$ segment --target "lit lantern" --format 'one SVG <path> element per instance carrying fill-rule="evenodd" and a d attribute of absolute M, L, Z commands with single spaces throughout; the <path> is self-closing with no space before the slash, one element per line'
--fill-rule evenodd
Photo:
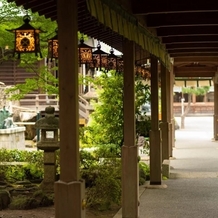
<path fill-rule="evenodd" d="M 101 46 L 99 41 L 97 47 L 97 50 L 92 53 L 93 59 L 93 65 L 96 69 L 101 71 L 103 67 L 104 68 L 107 68 L 107 58 L 108 54 L 105 52 L 101 50 Z"/>
<path fill-rule="evenodd" d="M 50 58 L 51 62 L 53 59 L 58 59 L 58 35 L 56 34 L 54 37 L 48 40 L 48 61 Z M 57 29 L 56 32 L 57 33 Z"/>
<path fill-rule="evenodd" d="M 15 43 L 14 54 L 17 53 L 19 59 L 21 53 L 35 53 L 36 57 L 37 56 L 39 52 L 41 58 L 42 56 L 40 49 L 40 42 L 39 33 L 42 31 L 38 29 L 36 29 L 32 26 L 29 23 L 31 19 L 29 15 L 25 15 L 23 18 L 24 24 L 18 28 L 17 29 L 7 30 L 14 33 L 15 35 Z"/>
<path fill-rule="evenodd" d="M 136 62 L 135 67 L 135 73 L 137 76 L 141 76 L 142 72 L 142 68 L 141 64 L 137 64 Z"/>
<path fill-rule="evenodd" d="M 118 64 L 117 69 L 117 70 L 119 73 L 123 73 L 124 71 L 124 65 L 123 56 L 119 57 L 117 60 L 117 66 Z"/>
<path fill-rule="evenodd" d="M 107 58 L 107 69 L 108 71 L 112 70 L 116 70 L 117 72 L 117 65 L 118 67 L 117 60 L 118 58 L 115 54 L 114 56 L 114 52 L 113 48 L 111 48 L 110 53 Z"/>
<path fill-rule="evenodd" d="M 80 41 L 80 44 L 78 46 L 79 64 L 81 67 L 81 64 L 91 64 L 92 62 L 92 47 L 88 45 L 87 46 L 84 42 L 83 36 Z"/>

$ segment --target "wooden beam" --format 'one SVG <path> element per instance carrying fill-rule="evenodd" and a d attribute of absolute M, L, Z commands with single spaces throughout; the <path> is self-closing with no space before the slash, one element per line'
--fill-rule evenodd
<path fill-rule="evenodd" d="M 202 42 L 200 43 L 214 42 L 214 43 L 218 42 L 218 38 L 217 35 L 192 35 L 188 36 L 170 36 L 164 37 L 163 35 L 162 39 L 162 43 L 167 44 L 181 43 L 185 43 Z"/>
<path fill-rule="evenodd" d="M 191 12 L 189 13 L 177 13 L 171 14 L 173 13 L 155 14 L 151 14 L 147 15 L 146 19 L 147 23 L 147 27 L 152 28 L 166 27 L 185 26 L 197 26 L 197 25 L 201 26 L 212 25 L 217 25 L 218 21 L 217 12 L 208 12 L 210 13 L 205 12 L 201 12 L 195 13 Z"/>
<path fill-rule="evenodd" d="M 147 2 L 148 1 L 140 0 L 132 0 L 132 13 L 140 15 L 144 14 L 149 14 L 166 13 L 185 12 L 194 12 L 199 11 L 197 12 L 203 11 L 201 12 L 212 11 L 217 11 L 218 6 L 216 1 L 210 2 L 211 3 L 206 5 L 204 1 L 200 2 L 197 0 L 192 0 L 191 5 L 189 0 L 180 1 L 179 4 L 177 1 L 173 0 L 168 0 L 167 3 L 164 1 L 155 0 Z"/>
<path fill-rule="evenodd" d="M 218 57 L 201 57 L 197 56 L 195 57 L 175 57 L 174 59 L 174 63 L 178 63 L 193 62 L 208 63 L 216 63 L 218 66 Z"/>
<path fill-rule="evenodd" d="M 203 77 L 214 77 L 214 74 L 216 73 L 212 72 L 186 72 L 178 71 L 180 72 L 175 71 L 175 77 L 198 77 L 196 78 Z"/>
<path fill-rule="evenodd" d="M 208 48 L 217 49 L 218 51 L 218 42 L 216 43 L 212 42 L 204 43 L 193 42 L 191 43 L 181 43 L 167 44 L 166 47 L 167 50 L 184 49 L 190 49 L 188 48 L 193 49 L 193 48 L 196 49 L 204 49 Z"/>
<path fill-rule="evenodd" d="M 196 27 L 191 26 L 181 27 L 183 28 L 176 26 L 178 27 L 173 27 L 173 30 L 172 27 L 161 28 L 157 28 L 157 34 L 159 37 L 166 36 L 179 36 L 196 35 L 218 35 L 218 30 L 217 26 L 194 26 Z"/>
<path fill-rule="evenodd" d="M 188 52 L 190 53 L 186 52 L 188 53 L 174 53 L 170 54 L 171 59 L 172 58 L 177 57 L 187 57 L 185 58 L 190 57 L 201 57 L 199 56 L 204 57 L 218 57 L 218 52 L 212 52 L 214 53 L 210 52 L 199 52 L 201 53 L 197 52 Z"/>
<path fill-rule="evenodd" d="M 174 67 L 174 72 L 195 72 L 199 73 L 210 72 L 214 72 L 212 73 L 216 72 L 217 67 L 185 67 L 177 68 L 179 67 Z"/>

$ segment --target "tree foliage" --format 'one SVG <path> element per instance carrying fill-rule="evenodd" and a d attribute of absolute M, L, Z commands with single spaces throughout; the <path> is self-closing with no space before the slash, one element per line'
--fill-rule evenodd
<path fill-rule="evenodd" d="M 202 95 L 206 94 L 209 90 L 210 87 L 208 86 L 203 86 L 199 87 L 183 87 L 182 90 L 183 93 L 190 94 Z"/>
<path fill-rule="evenodd" d="M 59 95 L 58 84 L 58 79 L 51 73 L 55 70 L 57 70 L 57 67 L 55 67 L 50 70 L 48 70 L 46 66 L 39 67 L 35 68 L 32 64 L 28 64 L 28 69 L 26 65 L 26 70 L 35 74 L 35 76 L 31 78 L 26 78 L 24 83 L 17 84 L 5 90 L 6 94 L 11 94 L 10 100 L 18 100 L 22 99 L 25 95 L 30 93 L 36 90 L 40 89 L 42 93 L 53 94 Z"/>
<path fill-rule="evenodd" d="M 21 14 L 23 13 L 23 9 L 21 7 L 17 7 L 15 3 L 14 2 L 10 3 L 7 2 L 7 0 L 1 0 L 0 3 L 1 4 L 0 11 L 0 24 L 1 22 L 0 29 L 0 36 L 1 34 L 0 41 L 0 46 L 1 48 L 5 48 L 5 46 L 13 47 L 13 43 L 14 39 L 13 34 L 9 33 L 11 32 L 6 31 L 6 29 L 11 29 L 15 27 L 14 25 L 20 25 L 22 22 L 22 18 Z"/>
<path fill-rule="evenodd" d="M 89 126 L 85 129 L 85 133 L 83 139 L 83 143 L 90 144 L 91 146 L 104 144 L 105 145 L 113 144 L 118 146 L 122 146 L 123 140 L 123 74 L 118 74 L 114 71 L 110 71 L 109 73 L 104 73 L 100 76 L 93 79 L 89 79 L 93 84 L 97 91 L 99 96 L 98 102 L 94 106 L 94 112 L 90 116 L 91 121 Z M 144 103 L 150 101 L 150 86 L 143 84 L 142 80 L 136 80 L 135 90 L 136 96 L 135 108 L 136 115 L 140 115 L 140 106 Z"/>

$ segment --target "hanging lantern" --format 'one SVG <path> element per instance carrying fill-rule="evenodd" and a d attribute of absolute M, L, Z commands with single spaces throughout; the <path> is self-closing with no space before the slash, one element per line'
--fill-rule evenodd
<path fill-rule="evenodd" d="M 117 61 L 117 66 L 118 64 L 117 69 L 119 73 L 123 73 L 124 71 L 124 65 L 123 56 L 122 56 L 118 58 Z"/>
<path fill-rule="evenodd" d="M 107 68 L 107 60 L 108 54 L 105 52 L 101 50 L 101 46 L 99 41 L 98 40 L 97 50 L 92 53 L 93 61 L 93 65 L 96 69 L 101 71 L 103 67 L 104 68 Z"/>
<path fill-rule="evenodd" d="M 82 64 L 91 64 L 92 62 L 92 47 L 88 45 L 87 46 L 84 42 L 83 36 L 80 40 L 80 44 L 78 46 L 79 63 L 80 67 L 81 65 Z"/>
<path fill-rule="evenodd" d="M 147 78 L 147 70 L 145 69 L 146 68 L 142 66 L 141 70 L 142 69 L 141 71 L 141 75 L 142 79 L 146 80 Z"/>
<path fill-rule="evenodd" d="M 21 53 L 35 53 L 36 57 L 37 56 L 39 52 L 40 56 L 41 57 L 42 57 L 41 50 L 40 52 L 39 33 L 42 31 L 38 29 L 36 29 L 32 26 L 29 23 L 31 19 L 29 15 L 25 15 L 23 18 L 24 24 L 18 28 L 17 29 L 7 30 L 14 33 L 15 35 L 15 43 L 14 54 L 17 53 L 19 59 Z"/>
<path fill-rule="evenodd" d="M 136 63 L 135 66 L 135 72 L 136 76 L 141 76 L 142 72 L 142 68 L 141 64 Z"/>
<path fill-rule="evenodd" d="M 48 60 L 52 61 L 54 59 L 58 59 L 58 35 L 56 34 L 54 37 L 48 40 Z M 57 33 L 57 29 L 56 32 Z"/>
<path fill-rule="evenodd" d="M 110 53 L 107 58 L 107 69 L 108 71 L 112 70 L 116 70 L 117 72 L 117 65 L 118 67 L 117 60 L 118 58 L 115 54 L 114 56 L 114 52 L 113 48 L 111 48 Z"/>

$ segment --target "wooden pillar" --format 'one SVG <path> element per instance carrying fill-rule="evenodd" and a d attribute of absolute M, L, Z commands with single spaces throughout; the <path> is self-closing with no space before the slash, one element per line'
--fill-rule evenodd
<path fill-rule="evenodd" d="M 124 144 L 122 147 L 122 217 L 129 218 L 138 218 L 138 204 L 139 196 L 138 191 L 139 187 L 138 170 L 138 148 L 136 144 L 135 113 L 135 75 L 134 71 L 135 55 L 135 48 L 133 42 L 126 39 L 123 42 L 123 47 L 124 69 Z"/>
<path fill-rule="evenodd" d="M 166 68 L 161 64 L 161 112 L 162 116 L 161 125 L 162 145 L 162 161 L 168 159 L 169 159 L 169 144 L 170 140 L 169 135 L 170 137 L 169 130 L 169 122 L 170 118 L 169 109 L 170 97 L 169 93 L 170 88 L 169 83 L 170 85 L 169 78 L 169 73 L 168 73 Z"/>
<path fill-rule="evenodd" d="M 77 34 L 78 28 L 77 24 L 78 2 L 77 0 L 64 0 L 60 1 L 57 1 L 58 21 L 59 59 L 58 63 L 59 73 L 59 86 L 60 108 L 59 112 L 60 122 L 60 180 L 55 183 L 55 218 L 81 218 L 85 217 L 85 212 L 83 203 L 85 202 L 84 197 L 84 183 L 80 181 L 79 168 L 79 132 L 78 87 L 78 39 Z"/>
<path fill-rule="evenodd" d="M 161 185 L 161 176 L 162 178 L 161 169 L 161 160 L 162 158 L 160 132 L 161 134 L 159 127 L 159 103 L 158 105 L 159 99 L 159 89 L 158 68 L 158 59 L 152 56 L 151 59 L 151 120 L 150 143 L 150 185 Z"/>
<path fill-rule="evenodd" d="M 169 72 L 169 97 L 170 95 L 169 104 L 169 115 L 170 121 L 169 126 L 170 142 L 169 147 L 170 145 L 169 154 L 171 158 L 173 155 L 173 148 L 175 145 L 175 125 L 173 105 L 173 99 L 174 91 L 173 93 L 174 82 L 174 78 L 173 67 L 171 67 L 171 70 Z"/>
<path fill-rule="evenodd" d="M 216 140 L 217 142 L 218 138 L 218 80 L 217 82 L 218 78 L 218 72 L 215 73 L 214 82 L 214 140 Z"/>

